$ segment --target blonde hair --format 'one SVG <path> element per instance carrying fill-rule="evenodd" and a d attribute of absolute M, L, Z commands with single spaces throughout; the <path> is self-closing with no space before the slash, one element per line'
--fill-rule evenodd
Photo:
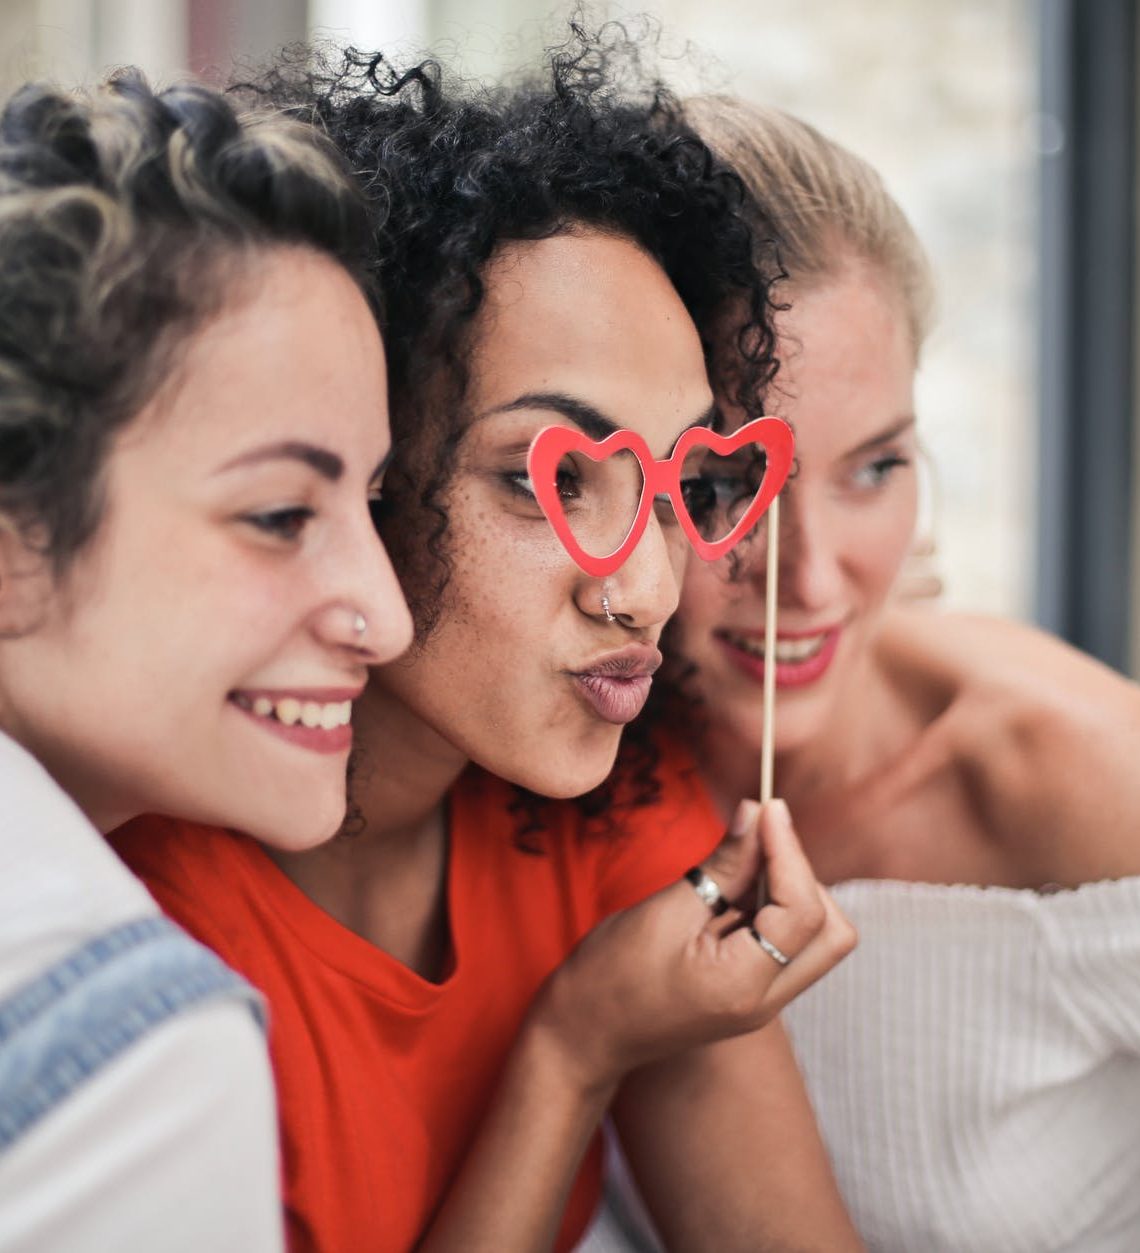
<path fill-rule="evenodd" d="M 854 256 L 879 268 L 891 279 L 904 300 L 916 361 L 933 319 L 934 289 L 929 260 L 909 221 L 872 166 L 808 124 L 784 112 L 729 97 L 710 95 L 691 98 L 685 104 L 686 116 L 705 142 L 739 174 L 756 205 L 756 224 L 776 233 L 779 257 L 791 284 L 803 287 L 833 279 Z"/>

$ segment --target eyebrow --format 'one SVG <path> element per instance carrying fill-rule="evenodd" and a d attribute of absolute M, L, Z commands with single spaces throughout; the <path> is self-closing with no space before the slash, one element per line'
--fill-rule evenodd
<path fill-rule="evenodd" d="M 880 433 L 868 439 L 849 451 L 845 456 L 852 457 L 865 453 L 897 437 L 915 425 L 916 419 L 912 414 L 897 422 Z"/>
<path fill-rule="evenodd" d="M 572 422 L 592 438 L 599 441 L 623 428 L 616 422 L 588 403 L 561 392 L 537 392 L 523 394 L 512 401 L 487 411 L 479 416 L 476 421 L 495 415 L 529 409 L 543 409 L 558 413 Z M 701 427 L 712 427 L 720 416 L 715 400 L 702 415 L 687 425 L 674 441 L 674 446 L 685 430 Z"/>
<path fill-rule="evenodd" d="M 233 469 L 281 459 L 299 461 L 307 465 L 329 481 L 337 482 L 344 473 L 344 462 L 337 454 L 318 446 L 298 441 L 285 441 L 253 449 L 236 457 L 219 467 L 217 473 L 222 473 Z M 381 463 L 381 467 L 385 466 L 391 453 Z"/>

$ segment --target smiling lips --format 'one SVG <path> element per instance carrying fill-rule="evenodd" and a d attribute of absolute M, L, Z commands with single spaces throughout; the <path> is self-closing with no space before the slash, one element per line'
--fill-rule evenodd
<path fill-rule="evenodd" d="M 324 690 L 284 693 L 241 691 L 230 694 L 230 702 L 264 729 L 300 747 L 323 753 L 343 753 L 351 747 L 352 739 L 351 715 L 353 699 L 359 695 L 359 690 Z"/>
<path fill-rule="evenodd" d="M 807 685 L 819 679 L 828 669 L 837 649 L 842 627 L 836 626 L 811 634 L 784 635 L 777 638 L 775 653 L 776 670 L 775 679 L 777 687 L 794 687 Z M 763 632 L 718 630 L 714 636 L 736 668 L 754 681 L 762 682 L 766 666 Z"/>
<path fill-rule="evenodd" d="M 662 663 L 661 653 L 653 645 L 635 644 L 600 657 L 586 668 L 572 673 L 577 689 L 593 712 L 603 721 L 622 726 L 634 719 L 644 706 L 651 688 L 653 675 Z"/>

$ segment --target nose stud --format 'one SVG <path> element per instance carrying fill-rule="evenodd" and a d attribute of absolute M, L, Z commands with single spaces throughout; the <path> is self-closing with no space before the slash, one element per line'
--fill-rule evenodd
<path fill-rule="evenodd" d="M 354 615 L 353 624 L 353 631 L 359 637 L 363 636 L 367 627 L 367 622 L 365 617 L 362 613 L 358 612 Z"/>

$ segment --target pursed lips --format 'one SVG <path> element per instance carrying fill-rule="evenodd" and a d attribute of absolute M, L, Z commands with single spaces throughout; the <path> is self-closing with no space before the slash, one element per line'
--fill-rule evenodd
<path fill-rule="evenodd" d="M 578 677 L 595 676 L 599 677 L 622 678 L 652 677 L 661 666 L 663 659 L 659 650 L 652 644 L 639 643 L 628 645 L 621 649 L 602 654 L 581 668 L 573 668 L 568 672 Z"/>

